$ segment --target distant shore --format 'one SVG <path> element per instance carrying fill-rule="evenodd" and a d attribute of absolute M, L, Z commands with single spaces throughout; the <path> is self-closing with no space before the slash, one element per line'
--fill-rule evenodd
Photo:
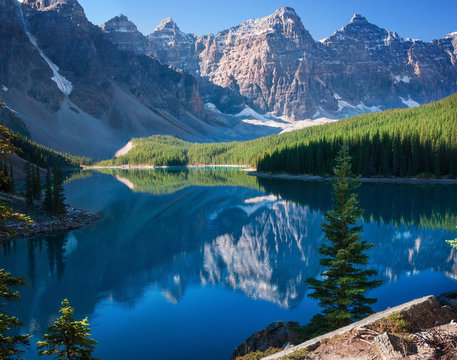
<path fill-rule="evenodd" d="M 238 168 L 246 171 L 248 175 L 263 178 L 271 178 L 288 180 L 311 181 L 328 181 L 332 179 L 332 177 L 327 177 L 303 174 L 295 175 L 284 173 L 272 173 L 260 172 L 247 165 L 206 165 L 200 164 L 198 165 L 166 166 L 144 165 L 130 165 L 94 166 L 83 166 L 83 170 L 100 169 L 113 169 L 124 170 L 147 169 L 188 169 L 211 168 Z M 444 184 L 453 185 L 457 184 L 457 179 L 433 178 L 423 178 L 413 177 L 409 178 L 401 177 L 391 177 L 387 178 L 383 177 L 374 177 L 370 178 L 360 178 L 360 181 L 364 183 L 388 183 L 411 184 Z"/>
<path fill-rule="evenodd" d="M 86 166 L 82 165 L 83 170 L 100 169 L 116 169 L 123 170 L 146 169 L 178 169 L 187 168 L 191 169 L 206 168 L 240 168 L 244 171 L 256 171 L 247 165 L 185 165 L 167 166 L 145 165 L 122 165 L 102 166 L 96 165 L 90 166 Z"/>
<path fill-rule="evenodd" d="M 445 179 L 441 178 L 437 179 L 433 178 L 393 178 L 378 178 L 374 177 L 372 178 L 360 178 L 360 181 L 364 183 L 384 183 L 407 184 L 444 184 L 457 185 L 457 179 Z M 311 175 L 301 174 L 303 175 L 294 175 L 283 173 L 269 173 L 259 172 L 255 170 L 248 170 L 248 175 L 255 176 L 261 178 L 269 178 L 289 180 L 310 181 L 330 181 L 333 177 L 326 177 Z"/>

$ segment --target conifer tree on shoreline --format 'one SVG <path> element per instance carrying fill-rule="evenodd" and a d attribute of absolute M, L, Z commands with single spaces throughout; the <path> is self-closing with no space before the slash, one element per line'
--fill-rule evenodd
<path fill-rule="evenodd" d="M 337 329 L 372 313 L 371 305 L 375 303 L 376 299 L 367 298 L 364 293 L 382 284 L 377 280 L 369 280 L 378 272 L 364 268 L 368 262 L 368 257 L 365 252 L 372 246 L 361 239 L 362 226 L 356 225 L 363 211 L 359 208 L 355 190 L 360 184 L 359 179 L 354 179 L 351 169 L 351 159 L 348 146 L 344 144 L 341 148 L 336 159 L 336 165 L 334 169 L 335 176 L 332 181 L 333 191 L 333 208 L 326 213 L 322 228 L 329 243 L 321 246 L 318 252 L 324 256 L 320 261 L 321 265 L 325 267 L 321 280 L 311 278 L 307 280 L 313 292 L 309 296 L 319 301 L 319 305 L 323 308 L 323 315 L 317 315 L 314 320 L 319 319 L 325 321 L 327 330 Z"/>
<path fill-rule="evenodd" d="M 58 311 L 62 314 L 47 331 L 42 340 L 37 343 L 40 356 L 47 355 L 55 355 L 57 360 L 74 360 L 78 359 L 91 360 L 97 360 L 91 356 L 97 341 L 90 338 L 90 332 L 89 323 L 86 317 L 81 321 L 76 321 L 73 317 L 74 309 L 69 304 L 68 300 L 64 299 L 62 303 L 62 308 Z"/>
<path fill-rule="evenodd" d="M 52 188 L 51 177 L 49 168 L 48 167 L 46 175 L 45 192 L 45 196 L 43 201 L 43 205 L 44 209 L 48 214 L 52 214 L 53 208 L 52 192 Z"/>
<path fill-rule="evenodd" d="M 33 190 L 33 172 L 32 174 L 33 169 L 31 167 L 30 163 L 26 162 L 24 166 L 25 182 L 25 189 L 26 205 L 29 210 L 33 207 L 33 201 L 34 197 Z"/>
<path fill-rule="evenodd" d="M 11 273 L 6 272 L 2 269 L 0 269 L 0 299 L 2 300 L 0 304 L 2 308 L 0 308 L 0 358 L 2 359 L 9 360 L 22 358 L 21 354 L 23 353 L 21 347 L 29 346 L 29 341 L 30 335 L 12 335 L 10 332 L 11 329 L 23 327 L 23 325 L 16 316 L 10 316 L 3 312 L 3 307 L 7 301 L 20 299 L 19 291 L 15 290 L 18 286 L 28 286 L 23 277 L 13 277 Z"/>
<path fill-rule="evenodd" d="M 53 172 L 53 179 L 52 202 L 52 212 L 56 215 L 63 215 L 66 213 L 64 189 L 63 186 L 63 181 L 61 172 L 60 167 L 54 165 Z"/>

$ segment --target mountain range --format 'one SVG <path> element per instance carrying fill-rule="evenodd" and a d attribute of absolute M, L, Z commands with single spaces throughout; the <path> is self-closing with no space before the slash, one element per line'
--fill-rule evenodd
<path fill-rule="evenodd" d="M 394 107 L 409 107 L 437 100 L 457 90 L 457 33 L 448 34 L 444 38 L 426 42 L 404 38 L 394 32 L 380 28 L 356 13 L 348 24 L 325 39 L 315 42 L 293 9 L 285 7 L 264 18 L 248 20 L 237 26 L 214 34 L 198 36 L 182 32 L 171 18 L 164 19 L 150 35 L 144 37 L 132 22 L 122 15 L 114 18 L 102 25 L 102 29 L 119 48 L 153 56 L 162 63 L 167 64 L 220 86 L 239 92 L 260 111 L 297 120 L 324 116 L 338 118 L 362 112 L 372 112 Z"/>
<path fill-rule="evenodd" d="M 164 19 L 151 34 L 145 36 L 122 14 L 98 27 L 89 21 L 77 0 L 0 0 L 0 96 L 9 110 L 0 112 L 0 122 L 19 122 L 18 128 L 25 128 L 35 141 L 62 151 L 99 158 L 110 156 L 131 138 L 159 134 L 168 134 L 192 141 L 222 141 L 250 139 L 279 132 L 304 120 L 326 118 L 336 119 L 359 113 L 376 111 L 396 107 L 410 107 L 436 100 L 457 91 L 457 32 L 430 42 L 408 39 L 370 23 L 361 15 L 356 14 L 347 25 L 324 40 L 314 41 L 293 9 L 283 7 L 265 18 L 249 20 L 235 27 L 213 34 L 199 36 L 182 32 L 171 18 Z"/>

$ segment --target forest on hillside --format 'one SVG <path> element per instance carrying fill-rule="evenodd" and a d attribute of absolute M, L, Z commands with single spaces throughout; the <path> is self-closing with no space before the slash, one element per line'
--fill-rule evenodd
<path fill-rule="evenodd" d="M 328 175 L 332 173 L 333 160 L 341 144 L 345 142 L 349 145 L 353 162 L 353 171 L 364 176 L 410 176 L 457 177 L 457 93 L 440 101 L 411 109 L 398 109 L 356 116 L 334 123 L 312 127 L 289 133 L 270 136 L 246 142 L 211 143 L 192 143 L 168 136 L 154 136 L 147 138 L 133 139 L 134 148 L 125 155 L 115 159 L 102 161 L 100 165 L 144 164 L 162 166 L 206 164 L 211 165 L 224 164 L 249 165 L 263 172 L 305 173 L 319 175 Z"/>

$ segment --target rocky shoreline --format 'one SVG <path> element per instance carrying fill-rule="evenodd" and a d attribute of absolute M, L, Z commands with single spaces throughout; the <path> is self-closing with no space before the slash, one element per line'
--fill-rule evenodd
<path fill-rule="evenodd" d="M 51 233 L 63 232 L 77 229 L 96 221 L 102 217 L 84 210 L 67 207 L 67 213 L 61 217 L 53 216 L 52 217 L 41 215 L 37 217 L 33 217 L 34 222 L 26 225 L 26 229 L 22 224 L 13 221 L 7 222 L 4 225 L 10 230 L 14 231 L 16 234 L 13 238 L 21 238 L 37 236 L 37 235 Z"/>
<path fill-rule="evenodd" d="M 0 195 L 0 203 L 5 204 L 10 207 L 16 212 L 24 214 L 30 217 L 33 222 L 28 224 L 15 220 L 5 220 L 1 225 L 6 229 L 17 234 L 13 236 L 9 236 L 6 232 L 0 232 L 0 239 L 7 238 L 21 238 L 30 237 L 43 234 L 62 232 L 68 231 L 80 228 L 100 219 L 100 216 L 85 210 L 77 209 L 66 205 L 66 213 L 61 216 L 50 216 L 43 209 L 43 205 L 41 201 L 35 201 L 31 210 L 27 208 L 25 198 L 20 194 L 7 194 L 2 192 Z"/>
<path fill-rule="evenodd" d="M 67 213 L 64 215 L 59 217 L 55 216 L 50 217 L 48 216 L 39 216 L 33 218 L 34 223 L 27 224 L 25 229 L 24 225 L 14 221 L 8 221 L 3 224 L 9 229 L 13 231 L 17 234 L 13 238 L 21 238 L 30 237 L 43 234 L 68 231 L 78 229 L 100 219 L 100 216 L 91 213 L 85 210 L 75 209 L 67 206 Z"/>
<path fill-rule="evenodd" d="M 334 331 L 296 345 L 297 336 L 296 332 L 298 323 L 292 322 L 275 322 L 251 336 L 232 353 L 231 360 L 238 360 L 255 359 L 244 355 L 256 352 L 256 359 L 275 360 L 344 360 L 364 360 L 371 359 L 382 360 L 405 359 L 415 360 L 434 359 L 455 359 L 457 347 L 457 291 L 452 291 L 436 297 L 432 295 L 417 299 L 409 302 L 374 314 L 360 321 Z"/>

